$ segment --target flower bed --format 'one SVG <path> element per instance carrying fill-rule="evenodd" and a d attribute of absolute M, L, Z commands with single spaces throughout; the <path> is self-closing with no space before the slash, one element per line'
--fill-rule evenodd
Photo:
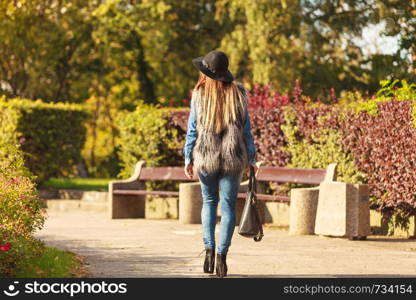
<path fill-rule="evenodd" d="M 35 186 L 32 180 L 33 177 L 24 166 L 23 158 L 23 154 L 15 144 L 8 144 L 0 143 L 0 251 L 0 276 L 12 276 L 19 270 L 21 262 L 29 259 L 39 254 L 43 247 L 41 243 L 32 237 L 34 231 L 41 228 L 45 219 L 44 210 L 36 193 Z"/>

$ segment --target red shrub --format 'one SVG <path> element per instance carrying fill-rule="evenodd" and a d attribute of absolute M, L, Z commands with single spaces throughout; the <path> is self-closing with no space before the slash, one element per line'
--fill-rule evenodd
<path fill-rule="evenodd" d="M 170 114 L 168 124 L 172 124 L 170 125 L 173 126 L 178 130 L 179 130 L 179 135 L 184 134 L 186 135 L 188 119 L 189 117 L 189 111 L 188 109 L 185 109 L 181 110 L 172 110 Z M 185 138 L 185 137 L 186 136 L 182 137 Z"/>
<path fill-rule="evenodd" d="M 183 146 L 176 148 L 177 160 L 177 165 L 184 165 L 184 159 L 182 151 L 183 151 L 183 147 L 185 143 L 185 139 L 187 130 L 187 124 L 189 116 L 189 109 L 177 110 L 177 109 L 171 111 L 168 117 L 167 125 L 169 129 L 175 129 L 178 134 L 176 138 L 176 143 Z"/>
<path fill-rule="evenodd" d="M 252 91 L 249 94 L 248 109 L 255 109 L 259 108 L 270 109 L 287 105 L 290 103 L 290 97 L 285 94 L 280 94 L 273 90 L 270 85 L 263 85 L 256 84 Z"/>
<path fill-rule="evenodd" d="M 262 85 L 256 84 L 251 92 L 249 92 L 248 106 L 250 117 L 252 132 L 257 151 L 256 157 L 258 161 L 264 161 L 267 166 L 284 166 L 290 161 L 290 155 L 281 149 L 288 143 L 282 132 L 281 126 L 284 120 L 283 115 L 283 107 L 290 104 L 290 97 L 286 94 L 280 94 L 272 89 L 270 85 Z M 300 85 L 296 85 L 294 93 L 294 100 L 300 98 L 301 90 Z"/>
<path fill-rule="evenodd" d="M 283 111 L 281 107 L 277 107 L 272 109 L 264 109 L 258 108 L 250 111 L 250 116 L 252 132 L 257 151 L 256 157 L 258 161 L 265 161 L 264 165 L 271 166 L 284 166 L 290 161 L 290 155 L 281 149 L 285 146 L 287 142 L 285 137 L 281 129 L 284 120 L 283 115 Z"/>
<path fill-rule="evenodd" d="M 344 145 L 353 152 L 357 168 L 368 174 L 371 196 L 381 199 L 378 207 L 387 215 L 395 214 L 403 218 L 416 213 L 416 129 L 412 126 L 411 107 L 411 101 L 390 101 L 378 103 L 379 114 L 373 117 L 364 111 L 359 113 L 358 118 L 351 113 L 345 122 L 343 129 L 345 137 L 343 141 Z"/>

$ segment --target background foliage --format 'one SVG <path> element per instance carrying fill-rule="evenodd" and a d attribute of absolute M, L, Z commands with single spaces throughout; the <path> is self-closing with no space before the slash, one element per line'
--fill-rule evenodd
<path fill-rule="evenodd" d="M 139 97 L 149 103 L 167 103 L 170 99 L 180 104 L 197 78 L 197 73 L 190 62 L 192 58 L 206 54 L 210 50 L 221 49 L 229 53 L 232 70 L 237 79 L 252 87 L 254 83 L 271 84 L 273 88 L 283 93 L 289 91 L 296 79 L 301 81 L 306 93 L 314 97 L 327 95 L 332 87 L 338 93 L 344 90 L 376 91 L 379 80 L 399 78 L 409 79 L 415 76 L 415 31 L 416 2 L 406 0 L 344 0 L 340 1 L 318 0 L 261 0 L 257 1 L 229 0 L 110 0 L 106 1 L 58 0 L 20 0 L 0 2 L 0 93 L 8 96 L 35 99 L 40 98 L 46 101 L 64 101 L 83 102 L 93 96 L 104 97 L 117 103 L 117 107 L 130 107 Z M 374 24 L 385 24 L 380 36 L 396 38 L 397 47 L 386 54 L 382 51 L 366 52 L 357 42 L 366 28 Z"/>
<path fill-rule="evenodd" d="M 318 0 L 263 0 L 255 1 L 233 0 L 110 0 L 104 1 L 60 0 L 0 1 L 0 94 L 9 98 L 40 99 L 45 102 L 68 102 L 85 103 L 92 117 L 87 123 L 87 136 L 79 167 L 79 176 L 113 177 L 120 171 L 117 143 L 119 129 L 116 121 L 120 111 L 134 111 L 140 99 L 152 104 L 187 106 L 186 99 L 199 74 L 191 64 L 191 59 L 216 49 L 225 50 L 229 56 L 231 70 L 237 79 L 256 94 L 259 101 L 273 98 L 268 105 L 280 106 L 279 101 L 288 101 L 286 96 L 296 92 L 295 81 L 301 82 L 304 94 L 324 102 L 330 102 L 347 91 L 372 94 L 377 90 L 379 80 L 410 79 L 415 76 L 415 31 L 416 2 L 401 0 L 346 0 L 338 1 Z M 358 44 L 364 31 L 372 25 L 379 25 L 385 28 L 379 34 L 381 38 L 393 38 L 397 47 L 386 52 L 381 49 L 367 51 Z M 257 83 L 280 92 L 273 96 L 258 90 Z M 285 164 L 284 153 L 274 164 Z M 272 118 L 281 123 L 282 117 L 275 113 Z M 259 143 L 261 158 L 267 150 Z M 282 145 L 283 140 L 276 140 L 272 146 Z"/>
<path fill-rule="evenodd" d="M 83 177 L 111 178 L 120 172 L 120 161 L 117 155 L 118 146 L 116 141 L 119 131 L 116 120 L 123 111 L 117 108 L 117 103 L 102 96 L 91 96 L 85 103 L 85 107 L 91 117 L 85 122 L 86 128 L 86 136 L 84 145 L 81 152 L 82 158 L 82 163 L 81 165 L 84 169 L 84 174 L 79 174 Z"/>

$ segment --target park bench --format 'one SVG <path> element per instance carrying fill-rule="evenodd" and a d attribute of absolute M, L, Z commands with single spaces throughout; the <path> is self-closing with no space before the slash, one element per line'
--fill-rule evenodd
<path fill-rule="evenodd" d="M 193 182 L 198 181 L 195 173 L 193 179 L 188 179 L 184 173 L 183 167 L 144 167 L 145 161 L 139 161 L 136 165 L 133 173 L 130 178 L 125 180 L 113 181 L 109 183 L 109 209 L 111 218 L 143 218 L 145 209 L 145 195 L 157 195 L 163 197 L 179 197 L 179 191 L 146 191 L 145 186 L 145 180 Z M 256 178 L 258 182 L 296 183 L 305 184 L 319 184 L 327 177 L 332 179 L 336 176 L 335 171 L 335 164 L 331 164 L 327 169 L 310 169 L 261 166 L 261 163 L 257 163 L 260 167 Z M 257 198 L 261 200 L 284 202 L 289 203 L 291 199 L 287 196 L 275 195 L 270 195 L 258 193 Z M 238 198 L 245 198 L 246 193 L 238 193 Z"/>

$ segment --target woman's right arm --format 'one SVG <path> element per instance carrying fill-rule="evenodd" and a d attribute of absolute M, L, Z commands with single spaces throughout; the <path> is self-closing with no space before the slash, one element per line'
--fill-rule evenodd
<path fill-rule="evenodd" d="M 245 121 L 243 133 L 248 152 L 249 163 L 251 164 L 255 164 L 256 162 L 255 156 L 256 154 L 256 149 L 251 131 L 251 124 L 248 109 L 246 105 L 245 112 Z"/>

